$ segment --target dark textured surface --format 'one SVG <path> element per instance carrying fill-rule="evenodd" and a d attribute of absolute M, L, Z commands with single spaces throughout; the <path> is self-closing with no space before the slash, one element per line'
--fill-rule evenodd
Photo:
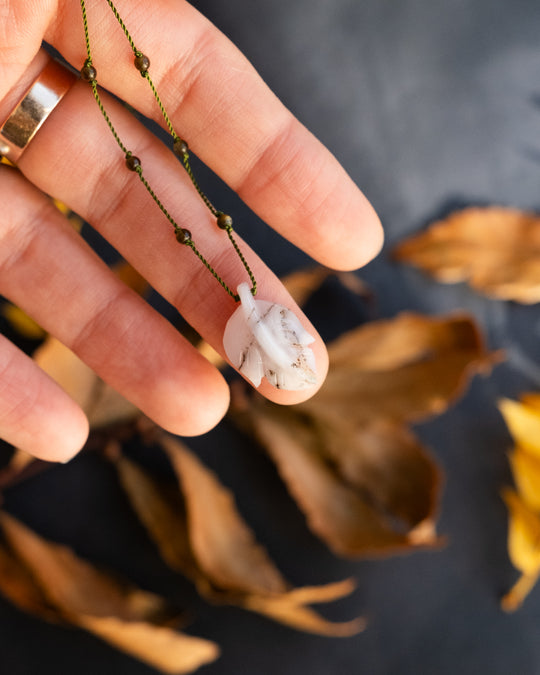
<path fill-rule="evenodd" d="M 227 424 L 190 443 L 236 492 L 241 510 L 293 584 L 318 583 L 356 575 L 359 587 L 352 597 L 327 609 L 328 617 L 343 619 L 362 613 L 370 618 L 367 631 L 354 639 L 332 640 L 299 634 L 237 609 L 209 607 L 198 601 L 190 585 L 171 574 L 157 558 L 122 497 L 109 466 L 88 455 L 29 482 L 7 495 L 9 508 L 50 538 L 68 542 L 90 559 L 107 564 L 138 583 L 197 608 L 191 632 L 216 640 L 223 648 L 222 659 L 200 671 L 209 675 L 419 675 L 538 674 L 540 670 L 540 589 L 536 589 L 520 612 L 510 617 L 498 609 L 498 598 L 517 577 L 506 555 L 506 514 L 498 492 L 510 479 L 505 454 L 511 442 L 494 405 L 498 397 L 540 387 L 539 309 L 485 300 L 463 286 L 441 286 L 389 261 L 388 251 L 394 243 L 455 205 L 495 203 L 539 208 L 540 156 L 540 9 L 534 0 L 431 0 L 230 0 L 226 3 L 202 0 L 194 3 L 241 47 L 285 103 L 331 148 L 378 209 L 386 229 L 387 248 L 361 273 L 376 293 L 375 316 L 392 316 L 403 308 L 435 313 L 461 308 L 474 313 L 486 331 L 491 347 L 508 349 L 509 360 L 488 379 L 477 379 L 463 400 L 442 417 L 418 428 L 419 435 L 432 449 L 447 474 L 439 528 L 450 540 L 445 550 L 380 561 L 345 562 L 334 557 L 310 535 L 269 462 Z M 0 672 L 12 675 L 54 673 L 60 675 L 141 675 L 152 672 L 81 631 L 52 627 L 25 616 L 0 599 Z M 305 264 L 306 258 L 262 225 L 216 182 L 209 194 L 235 215 L 239 228 L 280 274 Z M 331 335 L 341 319 L 319 308 L 312 314 L 324 334 Z"/>

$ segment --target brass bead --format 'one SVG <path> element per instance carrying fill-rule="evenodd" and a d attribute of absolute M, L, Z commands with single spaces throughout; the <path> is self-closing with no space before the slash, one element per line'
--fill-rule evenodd
<path fill-rule="evenodd" d="M 126 167 L 131 171 L 137 171 L 137 169 L 141 166 L 141 162 L 139 158 L 129 153 L 126 157 Z"/>
<path fill-rule="evenodd" d="M 173 152 L 178 156 L 182 158 L 187 157 L 189 150 L 187 142 L 179 138 L 174 141 L 173 148 Z"/>
<path fill-rule="evenodd" d="M 94 66 L 89 63 L 85 63 L 80 72 L 82 80 L 89 82 L 95 81 L 97 77 L 97 72 Z"/>
<path fill-rule="evenodd" d="M 180 228 L 176 230 L 175 235 L 178 242 L 182 244 L 187 244 L 191 239 L 191 233 L 189 230 Z"/>
<path fill-rule="evenodd" d="M 220 213 L 217 218 L 217 224 L 220 229 L 222 229 L 226 230 L 232 227 L 232 223 L 233 223 L 232 217 L 224 213 Z"/>
<path fill-rule="evenodd" d="M 150 60 L 146 55 L 142 54 L 138 54 L 134 60 L 134 64 L 136 68 L 140 71 L 141 75 L 145 76 L 144 75 L 148 70 L 150 66 Z"/>

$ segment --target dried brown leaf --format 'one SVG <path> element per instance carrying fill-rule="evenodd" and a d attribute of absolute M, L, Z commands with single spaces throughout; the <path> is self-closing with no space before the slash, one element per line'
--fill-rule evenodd
<path fill-rule="evenodd" d="M 162 434 L 160 441 L 171 460 L 184 495 L 185 505 L 178 494 L 173 494 L 126 457 L 117 457 L 116 462 L 123 485 L 135 509 L 166 562 L 174 569 L 183 573 L 195 582 L 200 592 L 209 600 L 238 605 L 298 629 L 331 636 L 350 635 L 362 629 L 365 623 L 362 619 L 341 623 L 328 622 L 306 605 L 316 602 L 328 602 L 351 592 L 354 586 L 350 581 L 304 589 L 291 589 L 265 551 L 260 545 L 237 511 L 232 493 L 219 483 L 218 479 L 181 442 Z"/>
<path fill-rule="evenodd" d="M 290 409 L 279 407 L 258 396 L 236 398 L 236 419 L 252 431 L 274 460 L 290 491 L 306 515 L 310 528 L 336 552 L 350 556 L 390 552 L 440 544 L 435 532 L 435 514 L 440 486 L 440 473 L 434 462 L 406 425 L 443 412 L 462 391 L 473 373 L 488 371 L 500 355 L 487 353 L 475 323 L 467 316 L 433 318 L 407 313 L 394 319 L 371 323 L 349 332 L 329 345 L 330 369 L 326 382 L 314 397 Z"/>
<path fill-rule="evenodd" d="M 45 342 L 35 352 L 34 359 L 38 365 L 58 383 L 82 408 L 86 414 L 92 428 L 96 428 L 131 419 L 138 413 L 138 409 L 103 381 L 80 359 L 68 348 L 55 338 L 49 336 Z"/>
<path fill-rule="evenodd" d="M 25 576 L 31 578 L 47 604 L 52 605 L 59 615 L 73 624 L 84 628 L 101 637 L 113 645 L 157 668 L 166 673 L 187 673 L 216 658 L 218 654 L 217 646 L 205 640 L 181 634 L 159 624 L 165 617 L 166 603 L 155 595 L 120 582 L 77 556 L 68 548 L 45 540 L 8 514 L 0 513 L 0 525 L 14 555 L 24 571 L 18 580 Z M 28 610 L 32 611 L 31 602 L 21 593 Z"/>
<path fill-rule="evenodd" d="M 417 422 L 434 415 L 441 414 L 464 390 L 471 376 L 478 372 L 488 372 L 501 355 L 487 352 L 478 329 L 472 318 L 466 315 L 456 315 L 445 317 L 431 317 L 410 313 L 402 313 L 393 319 L 374 322 L 350 331 L 329 345 L 330 368 L 327 380 L 317 395 L 299 407 L 318 420 L 330 416 L 359 425 L 380 417 L 403 422 Z"/>
<path fill-rule="evenodd" d="M 336 553 L 347 556 L 367 555 L 375 553 L 395 551 L 412 547 L 409 531 L 403 526 L 396 529 L 396 516 L 384 509 L 364 491 L 355 487 L 336 472 L 332 463 L 325 457 L 316 428 L 291 415 L 286 423 L 283 416 L 266 406 L 253 414 L 257 437 L 274 461 L 290 492 L 304 512 L 310 527 Z M 438 543 L 434 536 L 422 545 L 434 545 Z M 430 483 L 423 488 L 431 495 L 434 486 Z M 406 505 L 400 505 L 400 509 L 407 509 Z M 374 491 L 375 485 L 370 487 L 370 492 Z M 408 472 L 403 478 L 407 480 Z"/>
<path fill-rule="evenodd" d="M 353 273 L 349 272 L 338 272 L 322 266 L 316 266 L 308 269 L 296 271 L 281 279 L 282 282 L 292 297 L 299 306 L 303 306 L 314 292 L 331 276 L 336 276 L 342 285 L 354 294 L 365 297 L 370 295 L 370 291 L 367 285 L 357 276 Z"/>
<path fill-rule="evenodd" d="M 238 513 L 232 493 L 219 482 L 214 474 L 209 470 L 180 442 L 164 434 L 161 443 L 168 455 L 180 482 L 186 505 L 189 536 L 193 554 L 202 570 L 215 586 L 230 591 L 244 593 L 281 593 L 287 588 L 286 583 L 262 546 L 256 542 L 254 535 Z"/>
<path fill-rule="evenodd" d="M 136 464 L 120 453 L 114 458 L 122 485 L 136 513 L 159 550 L 164 561 L 174 570 L 182 573 L 197 583 L 201 581 L 202 574 L 191 551 L 187 526 L 184 501 L 177 491 L 161 484 Z"/>
<path fill-rule="evenodd" d="M 219 649 L 216 644 L 206 640 L 182 634 L 165 627 L 159 627 L 140 622 L 125 622 L 114 617 L 78 616 L 78 624 L 116 647 L 147 663 L 164 673 L 175 675 L 181 675 L 194 672 L 198 668 L 215 660 L 219 655 Z"/>
<path fill-rule="evenodd" d="M 263 596 L 251 595 L 245 599 L 244 606 L 292 627 L 317 634 L 334 637 L 349 637 L 363 631 L 366 625 L 366 620 L 360 617 L 348 622 L 336 623 L 328 621 L 323 618 L 306 605 L 332 601 L 350 594 L 354 589 L 355 585 L 353 580 L 345 580 L 343 581 L 322 586 L 297 588 L 285 593 L 274 596 Z"/>
<path fill-rule="evenodd" d="M 75 617 L 79 614 L 99 616 L 115 616 L 124 620 L 153 620 L 161 616 L 165 608 L 165 602 L 157 596 L 131 587 L 122 585 L 118 581 L 77 556 L 69 548 L 47 541 L 3 511 L 0 515 L 0 525 L 10 547 L 31 573 L 50 602 L 63 612 L 66 616 Z"/>
<path fill-rule="evenodd" d="M 450 214 L 446 219 L 433 223 L 426 231 L 407 240 L 397 247 L 394 253 L 396 259 L 409 263 L 423 270 L 439 281 L 447 283 L 466 281 L 475 289 L 491 297 L 528 304 L 540 302 L 540 216 L 505 207 L 486 207 L 482 208 L 469 208 Z"/>
<path fill-rule="evenodd" d="M 52 621 L 61 621 L 61 615 L 49 602 L 41 589 L 32 576 L 16 557 L 4 546 L 0 544 L 0 592 L 20 609 L 40 618 Z"/>

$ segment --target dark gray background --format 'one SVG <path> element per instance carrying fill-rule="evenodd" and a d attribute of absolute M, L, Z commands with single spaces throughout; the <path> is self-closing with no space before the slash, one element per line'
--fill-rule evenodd
<path fill-rule="evenodd" d="M 532 209 L 540 207 L 540 6 L 532 0 L 238 0 L 200 0 L 194 4 L 236 42 L 286 104 L 330 147 L 375 205 L 386 229 L 387 245 L 380 257 L 360 273 L 377 296 L 371 317 L 392 316 L 404 308 L 434 313 L 460 308 L 473 312 L 484 328 L 491 348 L 505 347 L 509 359 L 488 379 L 476 379 L 462 401 L 441 417 L 416 429 L 447 473 L 439 529 L 450 541 L 442 552 L 427 552 L 381 561 L 345 561 L 335 558 L 311 535 L 268 461 L 226 421 L 215 432 L 189 442 L 237 493 L 240 508 L 287 577 L 295 584 L 320 583 L 355 574 L 359 586 L 352 597 L 326 609 L 327 616 L 343 620 L 361 613 L 370 618 L 366 633 L 343 641 L 300 634 L 238 609 L 208 607 L 197 599 L 190 585 L 171 574 L 158 559 L 119 491 L 112 470 L 97 457 L 87 455 L 28 482 L 6 495 L 6 506 L 44 534 L 69 543 L 84 556 L 107 565 L 140 584 L 196 608 L 192 633 L 214 639 L 223 647 L 222 659 L 199 672 L 220 675 L 419 675 L 540 674 L 540 588 L 535 590 L 521 611 L 509 617 L 498 609 L 499 597 L 517 577 L 506 554 L 506 514 L 498 490 L 511 481 L 505 454 L 511 442 L 496 408 L 497 398 L 540 387 L 539 310 L 482 298 L 463 285 L 441 286 L 390 260 L 387 252 L 399 240 L 455 206 L 498 203 Z M 25 616 L 0 599 L 0 672 L 10 674 L 144 675 L 152 671 L 82 632 L 49 626 Z M 285 273 L 305 264 L 308 259 L 262 225 L 211 175 L 203 177 L 213 201 L 233 214 L 239 229 L 278 273 Z M 346 319 L 319 305 L 312 316 L 325 335 L 332 336 Z M 347 308 L 346 320 L 361 320 L 366 312 Z"/>

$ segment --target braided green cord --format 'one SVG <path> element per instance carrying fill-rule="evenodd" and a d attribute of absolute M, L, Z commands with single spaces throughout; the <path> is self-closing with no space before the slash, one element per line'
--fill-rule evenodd
<path fill-rule="evenodd" d="M 106 111 L 99 95 L 97 83 L 95 80 L 90 83 L 91 84 L 94 97 L 103 116 L 114 138 L 121 149 L 126 156 L 128 151 L 122 142 L 111 121 L 109 116 Z"/>
<path fill-rule="evenodd" d="M 237 303 L 240 299 L 239 295 L 235 294 L 218 273 L 204 257 L 196 247 L 193 241 L 190 238 L 185 245 L 189 246 L 207 269 L 209 270 L 214 277 L 232 298 L 233 298 Z"/>
<path fill-rule="evenodd" d="M 233 235 L 233 227 L 227 227 L 227 232 L 229 239 L 235 250 L 238 256 L 242 262 L 250 278 L 252 285 L 252 290 L 251 288 L 252 295 L 255 295 L 257 291 L 257 283 L 253 273 L 250 267 L 244 257 Z"/>
<path fill-rule="evenodd" d="M 199 195 L 210 211 L 216 218 L 219 216 L 220 212 L 215 208 L 206 195 L 199 186 L 198 182 L 195 177 L 191 166 L 188 158 L 186 153 L 182 160 L 184 167 L 193 185 L 197 191 Z"/>
<path fill-rule="evenodd" d="M 231 297 L 238 302 L 240 298 L 231 289 L 208 261 L 195 246 L 190 234 L 179 226 L 158 197 L 143 175 L 142 168 L 139 163 L 136 168 L 130 167 L 136 172 L 147 191 L 158 207 L 173 226 L 178 240 L 185 245 L 189 246 L 203 264 Z M 189 157 L 186 144 L 185 149 L 182 153 L 182 163 L 195 189 L 213 216 L 217 218 L 224 214 L 215 208 L 198 183 L 189 162 Z M 90 82 L 95 100 L 112 134 L 128 161 L 133 156 L 123 144 L 103 105 L 99 95 L 94 69 L 94 78 Z M 145 69 L 140 68 L 140 73 L 147 81 L 150 87 L 174 142 L 182 142 L 175 130 L 167 112 L 147 69 L 147 64 Z M 225 228 L 231 243 L 234 249 L 248 274 L 252 285 L 251 292 L 254 296 L 257 291 L 257 285 L 253 272 L 234 238 L 232 226 L 228 224 Z M 133 39 L 112 0 L 106 0 L 126 37 L 136 58 L 143 58 L 144 54 L 137 49 Z M 87 55 L 85 67 L 92 67 L 92 60 L 85 0 L 80 0 L 83 22 Z"/>

